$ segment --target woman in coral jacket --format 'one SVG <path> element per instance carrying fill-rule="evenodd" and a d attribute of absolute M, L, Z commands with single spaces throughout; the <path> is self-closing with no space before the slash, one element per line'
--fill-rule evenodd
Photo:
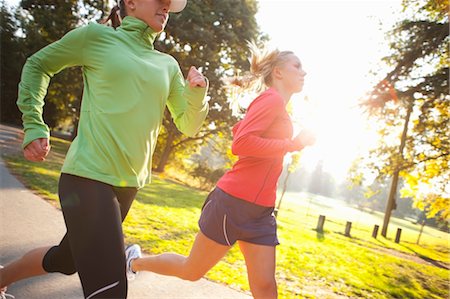
<path fill-rule="evenodd" d="M 169 275 L 192 281 L 199 279 L 221 259 L 237 241 L 245 259 L 251 292 L 255 298 L 277 298 L 277 286 L 275 276 L 276 247 L 279 243 L 277 237 L 276 220 L 273 214 L 275 204 L 277 182 L 283 167 L 283 158 L 286 153 L 301 150 L 305 147 L 314 143 L 314 136 L 305 130 L 292 139 L 293 127 L 286 106 L 292 95 L 302 90 L 306 73 L 302 68 L 301 62 L 293 52 L 260 50 L 251 45 L 251 72 L 253 81 L 265 88 L 251 103 L 243 120 L 237 123 L 233 129 L 233 136 L 232 150 L 239 158 L 232 168 L 218 182 L 216 187 L 209 195 L 204 203 L 199 221 L 200 231 L 197 235 L 189 256 L 167 253 L 141 258 L 139 245 L 133 245 L 127 249 L 129 253 L 127 261 L 128 272 L 132 274 L 141 271 L 150 271 L 165 275 Z"/>

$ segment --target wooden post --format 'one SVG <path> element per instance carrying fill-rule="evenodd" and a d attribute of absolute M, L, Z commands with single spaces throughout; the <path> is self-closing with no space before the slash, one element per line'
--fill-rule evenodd
<path fill-rule="evenodd" d="M 400 238 L 402 230 L 403 229 L 398 228 L 397 231 L 395 239 L 395 243 L 399 243 L 400 242 Z"/>
<path fill-rule="evenodd" d="M 372 233 L 372 237 L 376 239 L 377 237 L 378 232 L 379 228 L 379 225 L 374 225 L 374 228 Z"/>
<path fill-rule="evenodd" d="M 323 233 L 323 228 L 325 220 L 325 216 L 324 215 L 320 215 L 319 218 L 317 226 L 317 232 L 322 233 Z"/>
<path fill-rule="evenodd" d="M 352 224 L 352 222 L 348 221 L 347 220 L 345 231 L 345 236 L 350 237 L 350 233 Z"/>

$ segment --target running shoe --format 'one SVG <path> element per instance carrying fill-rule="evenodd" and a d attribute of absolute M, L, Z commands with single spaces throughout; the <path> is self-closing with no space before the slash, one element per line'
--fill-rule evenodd
<path fill-rule="evenodd" d="M 6 293 L 6 289 L 5 291 L 3 290 L 1 290 L 0 293 L 0 299 L 15 299 L 15 297 L 13 295 L 9 294 Z"/>
<path fill-rule="evenodd" d="M 127 279 L 130 280 L 134 280 L 138 272 L 134 272 L 131 268 L 131 263 L 134 259 L 141 258 L 142 256 L 141 249 L 139 245 L 138 244 L 135 244 L 128 246 L 125 251 L 126 259 L 126 269 Z"/>
<path fill-rule="evenodd" d="M 5 286 L 4 288 L 0 289 L 0 299 L 14 299 L 15 297 L 13 295 L 9 294 L 6 293 L 7 289 Z M 0 264 L 0 269 L 3 268 L 2 264 L 1 266 Z"/>

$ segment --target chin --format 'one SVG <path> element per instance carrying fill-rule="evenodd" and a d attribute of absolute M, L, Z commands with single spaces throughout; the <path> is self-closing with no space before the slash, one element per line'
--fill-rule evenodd
<path fill-rule="evenodd" d="M 165 24 L 148 24 L 149 26 L 150 27 L 156 32 L 158 33 L 163 31 L 165 27 Z"/>
<path fill-rule="evenodd" d="M 150 26 L 155 32 L 159 33 L 163 31 L 164 29 L 164 27 L 159 26 L 161 27 L 156 27 Z"/>
<path fill-rule="evenodd" d="M 299 87 L 295 89 L 294 93 L 299 93 L 303 90 L 303 86 L 299 86 Z"/>

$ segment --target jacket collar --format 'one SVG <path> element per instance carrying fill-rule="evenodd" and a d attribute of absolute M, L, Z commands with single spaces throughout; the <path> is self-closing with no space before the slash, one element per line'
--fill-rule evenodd
<path fill-rule="evenodd" d="M 154 48 L 153 44 L 158 34 L 158 33 L 153 30 L 150 26 L 143 21 L 137 18 L 130 16 L 126 16 L 123 20 L 121 24 L 118 29 L 132 35 L 141 40 L 148 46 L 152 49 Z"/>

